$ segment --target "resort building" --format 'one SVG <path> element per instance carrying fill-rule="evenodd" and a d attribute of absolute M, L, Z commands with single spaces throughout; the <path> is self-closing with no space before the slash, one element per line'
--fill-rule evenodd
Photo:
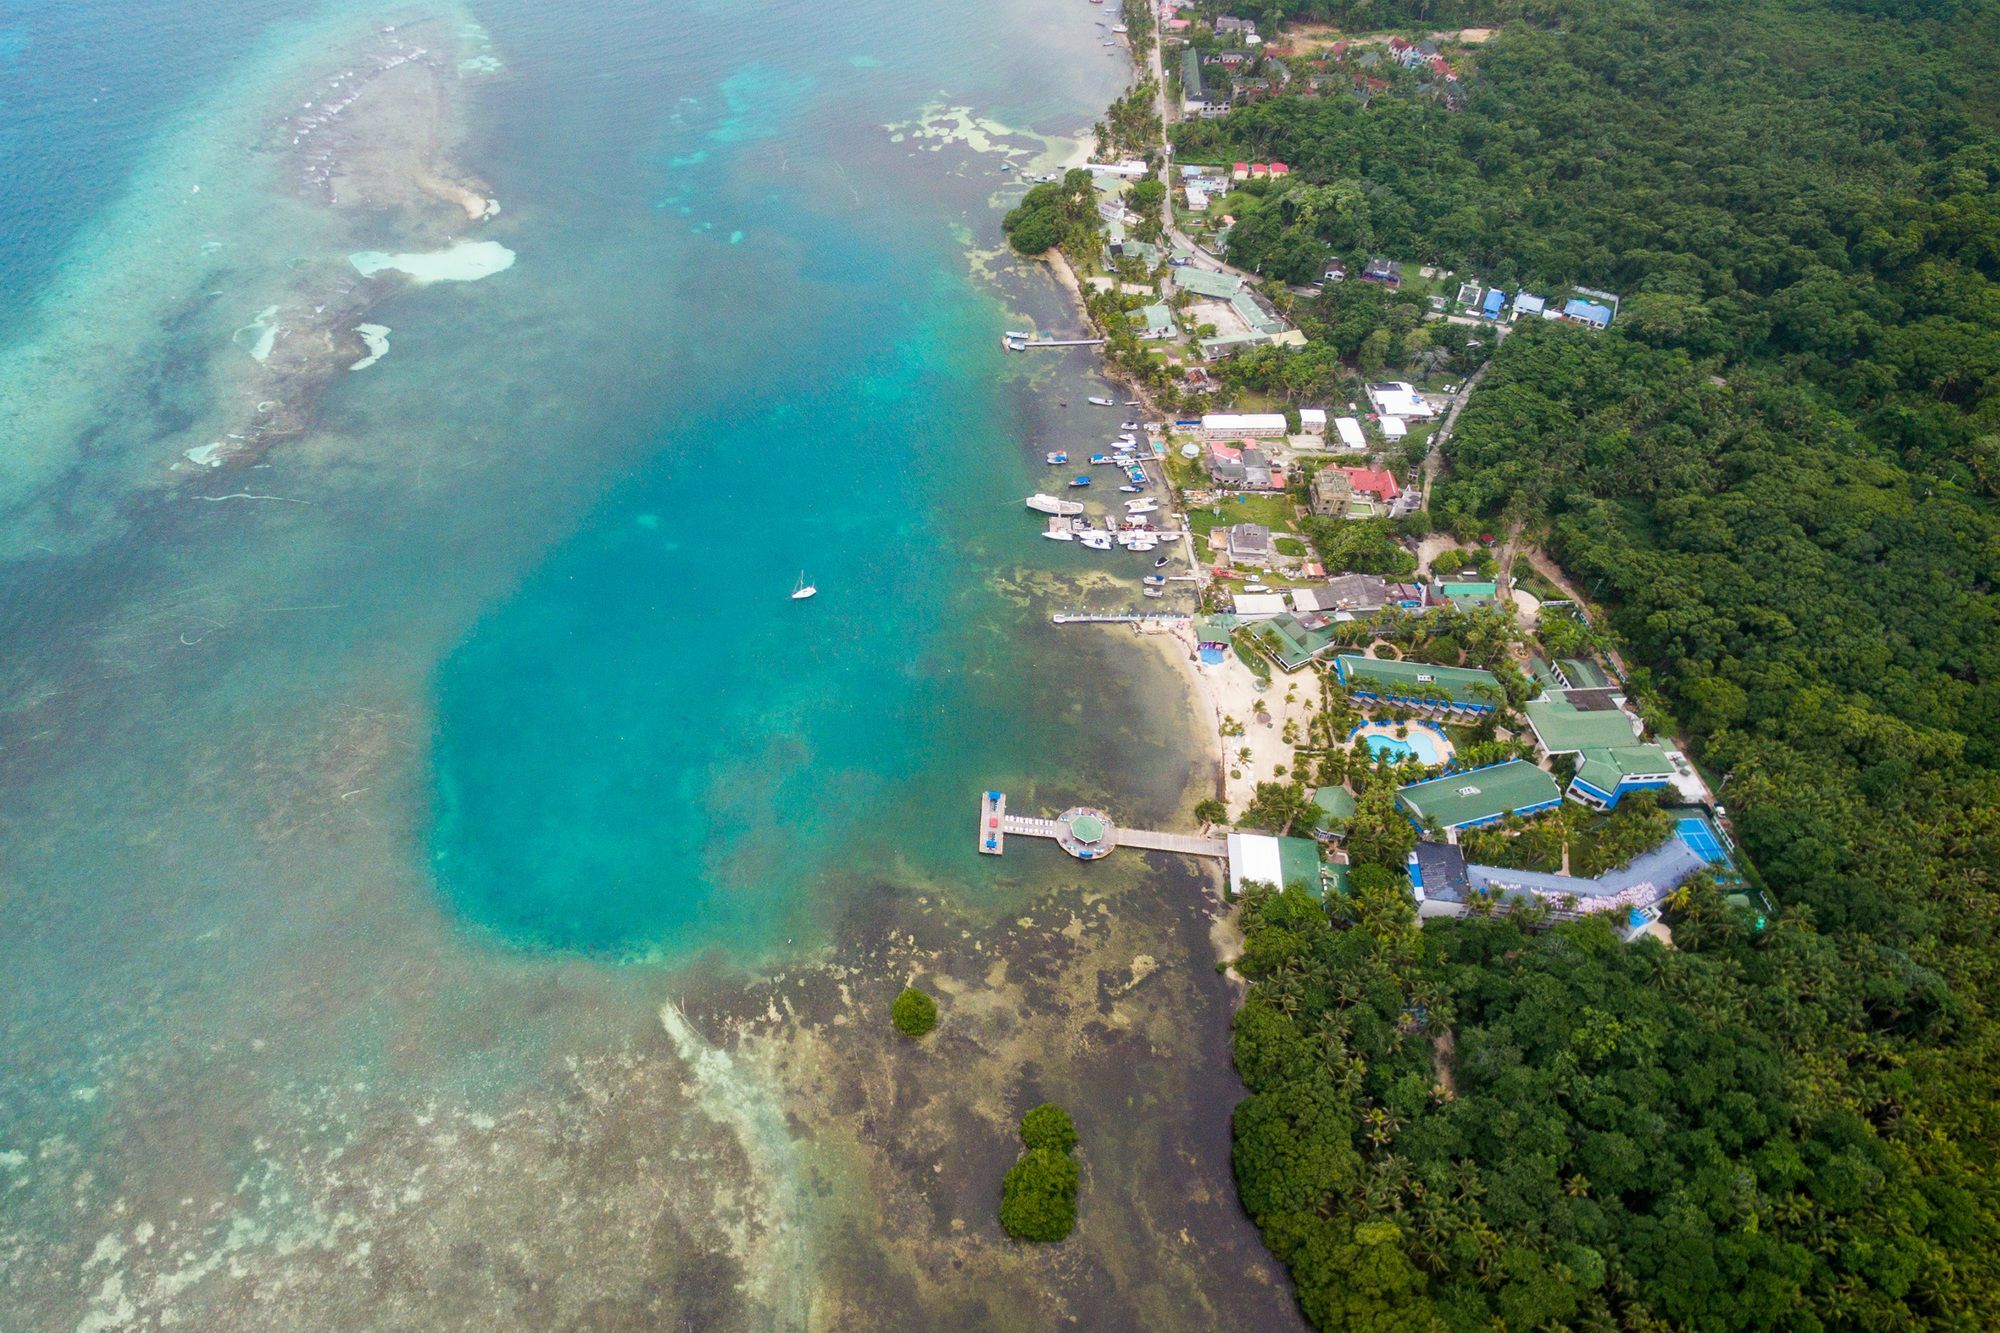
<path fill-rule="evenodd" d="M 1322 895 L 1319 846 L 1311 839 L 1231 832 L 1227 837 L 1230 889 L 1233 896 L 1239 896 L 1252 883 L 1270 884 L 1280 889 L 1301 884 L 1315 898 Z"/>
<path fill-rule="evenodd" d="M 1433 825 L 1455 843 L 1457 831 L 1500 821 L 1510 815 L 1528 815 L 1561 805 L 1562 794 L 1550 773 L 1524 760 L 1516 759 L 1489 766 L 1448 774 L 1399 789 L 1398 804 L 1418 825 Z"/>
<path fill-rule="evenodd" d="M 1498 678 L 1484 669 L 1445 666 L 1343 654 L 1334 659 L 1338 680 L 1359 698 L 1375 700 L 1415 710 L 1478 716 L 1494 711 L 1506 697 Z"/>
<path fill-rule="evenodd" d="M 1464 916 L 1477 899 L 1536 905 L 1548 909 L 1554 920 L 1573 919 L 1596 913 L 1613 912 L 1622 914 L 1621 929 L 1629 940 L 1657 921 L 1660 907 L 1675 890 L 1709 870 L 1710 864 L 1679 833 L 1624 866 L 1594 878 L 1468 864 L 1457 845 L 1425 841 L 1418 844 L 1407 865 L 1420 919 Z"/>
<path fill-rule="evenodd" d="M 1675 765 L 1663 748 L 1641 740 L 1642 723 L 1623 708 L 1624 698 L 1605 688 L 1551 690 L 1522 709 L 1545 755 L 1572 754 L 1577 758 L 1577 771 L 1566 792 L 1570 798 L 1600 810 L 1614 809 L 1629 791 L 1675 786 Z"/>
<path fill-rule="evenodd" d="M 1438 600 L 1464 610 L 1493 605 L 1498 597 L 1497 583 L 1490 581 L 1440 581 L 1437 585 Z"/>

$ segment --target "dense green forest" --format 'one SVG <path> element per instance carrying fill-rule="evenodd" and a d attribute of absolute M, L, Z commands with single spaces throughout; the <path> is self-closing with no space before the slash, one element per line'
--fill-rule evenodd
<path fill-rule="evenodd" d="M 1513 918 L 1415 926 L 1395 861 L 1361 869 L 1331 915 L 1296 893 L 1250 898 L 1237 1056 L 1252 1095 L 1235 1118 L 1244 1203 L 1295 1275 L 1306 1313 L 1324 1328 L 1747 1328 L 1988 1327 L 2000 1302 L 1994 871 L 2000 867 L 2000 522 L 2000 6 L 1984 4 L 1611 2 L 1487 9 L 1379 4 L 1274 7 L 1369 24 L 1502 20 L 1460 112 L 1416 100 L 1272 99 L 1181 131 L 1184 152 L 1291 162 L 1231 257 L 1381 253 L 1540 289 L 1583 281 L 1624 298 L 1608 333 L 1524 323 L 1502 342 L 1451 439 L 1433 518 L 1455 532 L 1516 530 L 1542 542 L 1608 615 L 1639 677 L 1723 788 L 1743 849 L 1780 905 L 1763 932 L 1700 893 L 1676 914 L 1675 949 L 1620 945 L 1594 923 L 1533 932 Z"/>

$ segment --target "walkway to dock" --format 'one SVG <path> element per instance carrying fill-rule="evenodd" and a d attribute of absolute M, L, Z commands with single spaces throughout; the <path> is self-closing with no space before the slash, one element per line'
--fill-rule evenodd
<path fill-rule="evenodd" d="M 1075 624 L 1145 624 L 1180 625 L 1189 623 L 1192 617 L 1184 613 L 1149 613 L 1126 612 L 1122 613 L 1056 613 L 1051 616 L 1051 622 L 1056 625 Z"/>
<path fill-rule="evenodd" d="M 1225 859 L 1228 855 L 1227 840 L 1180 833 L 1125 828 L 1114 825 L 1102 811 L 1087 807 L 1073 808 L 1055 820 L 1006 813 L 1005 793 L 990 790 L 982 795 L 978 841 L 979 852 L 990 855 L 1003 855 L 1006 835 L 1054 840 L 1078 860 L 1100 859 L 1119 847 Z"/>
<path fill-rule="evenodd" d="M 1054 339 L 1015 339 L 1009 338 L 1002 341 L 1007 350 L 1016 352 L 1034 349 L 1049 349 L 1073 347 L 1091 347 L 1104 345 L 1107 339 L 1101 338 Z"/>

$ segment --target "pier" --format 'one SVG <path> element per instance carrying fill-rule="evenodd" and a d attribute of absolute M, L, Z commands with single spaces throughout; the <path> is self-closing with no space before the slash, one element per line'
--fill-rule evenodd
<path fill-rule="evenodd" d="M 1018 337 L 1010 334 L 1002 338 L 1003 345 L 1008 351 L 1019 352 L 1035 349 L 1050 349 L 1074 347 L 1092 347 L 1104 345 L 1106 338 L 1085 338 L 1063 339 Z"/>
<path fill-rule="evenodd" d="M 1103 811 L 1089 807 L 1075 807 L 1052 819 L 1007 814 L 1005 793 L 990 790 L 982 796 L 977 846 L 981 854 L 1003 855 L 1006 835 L 1052 840 L 1078 860 L 1100 860 L 1120 846 L 1221 859 L 1229 857 L 1227 840 L 1188 834 L 1118 827 Z"/>
<path fill-rule="evenodd" d="M 1157 613 L 1124 612 L 1120 613 L 1056 613 L 1051 616 L 1051 623 L 1056 625 L 1075 624 L 1121 624 L 1175 626 L 1191 623 L 1192 617 L 1184 613 Z"/>

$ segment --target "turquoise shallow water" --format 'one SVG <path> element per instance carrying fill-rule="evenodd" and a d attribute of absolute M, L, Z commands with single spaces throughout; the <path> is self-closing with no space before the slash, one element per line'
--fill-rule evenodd
<path fill-rule="evenodd" d="M 812 5 L 244 4 L 227 13 L 178 1 L 146 8 L 16 3 L 1 14 L 0 127 L 0 745 L 0 1303 L 29 1327 L 116 1326 L 176 1312 L 191 1327 L 248 1327 L 302 1311 L 343 1324 L 461 1323 L 530 1286 L 623 1291 L 637 1311 L 672 1274 L 675 1310 L 739 1298 L 732 1250 L 801 1169 L 769 1080 L 661 1027 L 661 1002 L 707 981 L 879 934 L 872 906 L 946 897 L 972 921 L 1004 917 L 1074 869 L 1028 851 L 997 864 L 970 854 L 975 793 L 997 782 L 1031 807 L 1088 798 L 1152 820 L 1186 803 L 1185 715 L 1166 671 L 1117 637 L 1048 627 L 1050 580 L 1103 567 L 1036 538 L 1018 497 L 1043 483 L 1035 442 L 1084 443 L 1088 360 L 1006 358 L 994 336 L 1024 312 L 1053 327 L 1075 318 L 1041 275 L 985 259 L 1010 182 L 970 146 L 893 131 L 941 104 L 1050 134 L 1086 128 L 1125 73 L 1096 47 L 1090 10 L 1059 0 L 976 8 Z M 298 187 L 283 122 L 385 24 L 470 57 L 443 152 L 502 202 L 492 222 L 326 207 Z M 197 473 L 181 457 L 239 421 L 259 315 L 353 252 L 443 244 L 445 233 L 505 244 L 515 264 L 480 281 L 402 290 L 367 312 L 390 331 L 382 359 L 329 385 L 304 428 L 251 468 Z M 711 1082 L 750 1128 L 725 1134 L 685 1100 Z M 800 1266 L 764 1260 L 744 1301 Z M 823 591 L 804 606 L 785 597 L 803 567 Z M 602 1266 L 570 1278 L 572 1235 Z"/>

